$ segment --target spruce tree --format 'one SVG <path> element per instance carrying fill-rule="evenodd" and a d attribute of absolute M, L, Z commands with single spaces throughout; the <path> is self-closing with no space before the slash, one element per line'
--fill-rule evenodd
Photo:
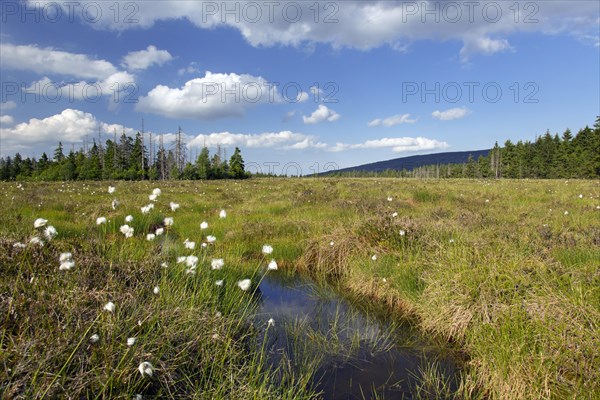
<path fill-rule="evenodd" d="M 77 177 L 77 173 L 76 156 L 74 152 L 70 151 L 68 156 L 65 159 L 63 164 L 61 168 L 61 178 L 65 180 L 75 180 Z"/>
<path fill-rule="evenodd" d="M 466 166 L 466 170 L 465 173 L 466 177 L 471 178 L 476 178 L 478 174 L 478 168 L 477 164 L 473 158 L 471 154 L 469 154 Z"/>
<path fill-rule="evenodd" d="M 208 179 L 212 176 L 211 171 L 210 154 L 208 149 L 205 145 L 202 149 L 197 159 L 196 164 L 196 176 L 200 179 Z"/>
<path fill-rule="evenodd" d="M 39 174 L 40 173 L 46 170 L 49 166 L 49 160 L 47 154 L 44 152 L 40 158 L 37 163 L 36 170 Z"/>
<path fill-rule="evenodd" d="M 240 149 L 236 147 L 234 152 L 230 159 L 229 168 L 231 176 L 235 179 L 241 179 L 246 178 L 244 161 L 242 157 Z"/>
<path fill-rule="evenodd" d="M 58 147 L 55 149 L 54 156 L 54 161 L 58 163 L 62 163 L 64 159 L 63 147 L 62 142 L 59 141 Z"/>

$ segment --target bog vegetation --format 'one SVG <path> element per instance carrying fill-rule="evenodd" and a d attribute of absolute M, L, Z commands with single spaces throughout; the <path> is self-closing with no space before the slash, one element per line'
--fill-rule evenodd
<path fill-rule="evenodd" d="M 419 396 L 500 399 L 595 399 L 600 397 L 600 276 L 598 266 L 600 247 L 600 197 L 597 180 L 450 180 L 306 178 L 301 180 L 255 179 L 237 181 L 119 182 L 0 182 L 2 217 L 0 228 L 0 344 L 0 390 L 5 398 L 131 398 L 137 396 L 162 398 L 261 399 L 319 398 L 311 386 L 311 359 L 297 366 L 284 360 L 276 366 L 266 365 L 264 349 L 256 347 L 258 327 L 278 322 L 253 315 L 253 294 L 265 274 L 298 271 L 318 282 L 331 282 L 357 302 L 374 301 L 411 319 L 425 334 L 461 345 L 468 360 L 457 392 L 421 391 Z M 441 387 L 432 373 L 428 388 Z"/>

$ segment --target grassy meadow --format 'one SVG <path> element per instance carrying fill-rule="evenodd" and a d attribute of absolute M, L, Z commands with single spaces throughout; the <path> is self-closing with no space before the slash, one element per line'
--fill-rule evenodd
<path fill-rule="evenodd" d="M 319 282 L 328 281 L 357 302 L 375 302 L 411 319 L 424 333 L 461 346 L 468 360 L 455 397 L 497 399 L 600 399 L 600 185 L 598 181 L 508 181 L 303 178 L 299 179 L 253 179 L 239 181 L 112 182 L 117 191 L 109 195 L 108 182 L 0 183 L 0 314 L 0 389 L 3 398 L 132 398 L 139 394 L 146 398 L 245 399 L 289 399 L 318 398 L 311 388 L 311 359 L 302 366 L 267 366 L 264 353 L 253 346 L 258 334 L 251 321 L 253 291 L 268 271 L 267 264 L 274 258 L 280 271 L 297 271 Z M 61 254 L 70 252 L 75 266 L 61 271 Z M 43 236 L 49 224 L 59 232 L 51 241 Z M 120 229 L 125 223 L 133 228 L 133 237 L 126 238 Z M 156 187 L 162 191 L 154 203 L 147 198 Z M 165 233 L 147 241 L 147 235 L 162 227 Z M 48 221 L 44 227 L 33 228 L 37 217 Z M 140 207 L 152 203 L 156 206 L 144 215 Z M 213 259 L 223 259 L 223 267 L 213 269 Z M 273 254 L 262 254 L 265 243 L 273 247 Z M 43 246 L 29 241 L 34 235 L 43 239 Z M 165 217 L 173 217 L 173 225 L 165 227 Z M 106 223 L 96 224 L 99 217 L 106 217 Z M 171 201 L 181 206 L 173 212 Z M 196 245 L 186 249 L 185 240 Z M 209 234 L 217 240 L 207 243 Z"/>

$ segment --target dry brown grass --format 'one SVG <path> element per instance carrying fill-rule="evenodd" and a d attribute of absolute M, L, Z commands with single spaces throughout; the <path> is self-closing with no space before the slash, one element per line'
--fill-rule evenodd
<path fill-rule="evenodd" d="M 344 229 L 339 230 L 316 240 L 310 240 L 306 246 L 303 254 L 296 264 L 299 271 L 317 277 L 324 277 L 328 279 L 339 279 L 347 274 L 352 257 L 365 252 L 364 249 L 365 241 Z"/>

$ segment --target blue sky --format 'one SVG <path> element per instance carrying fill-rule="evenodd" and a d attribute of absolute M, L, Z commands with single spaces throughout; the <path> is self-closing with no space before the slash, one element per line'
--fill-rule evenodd
<path fill-rule="evenodd" d="M 2 1 L 0 47 L 1 84 L 1 156 L 20 154 L 38 156 L 44 151 L 51 153 L 60 139 L 66 146 L 78 148 L 101 132 L 104 141 L 116 130 L 133 134 L 140 129 L 143 117 L 147 139 L 161 135 L 168 146 L 180 125 L 193 155 L 205 143 L 214 152 L 219 144 L 230 154 L 239 145 L 247 163 L 267 169 L 264 163 L 278 163 L 274 172 L 282 172 L 287 162 L 296 162 L 306 174 L 333 165 L 341 167 L 417 154 L 490 148 L 496 140 L 532 140 L 549 129 L 552 133 L 591 125 L 600 111 L 600 5 L 597 1 L 479 2 L 390 1 L 374 2 L 265 2 L 131 1 L 22 2 Z"/>

